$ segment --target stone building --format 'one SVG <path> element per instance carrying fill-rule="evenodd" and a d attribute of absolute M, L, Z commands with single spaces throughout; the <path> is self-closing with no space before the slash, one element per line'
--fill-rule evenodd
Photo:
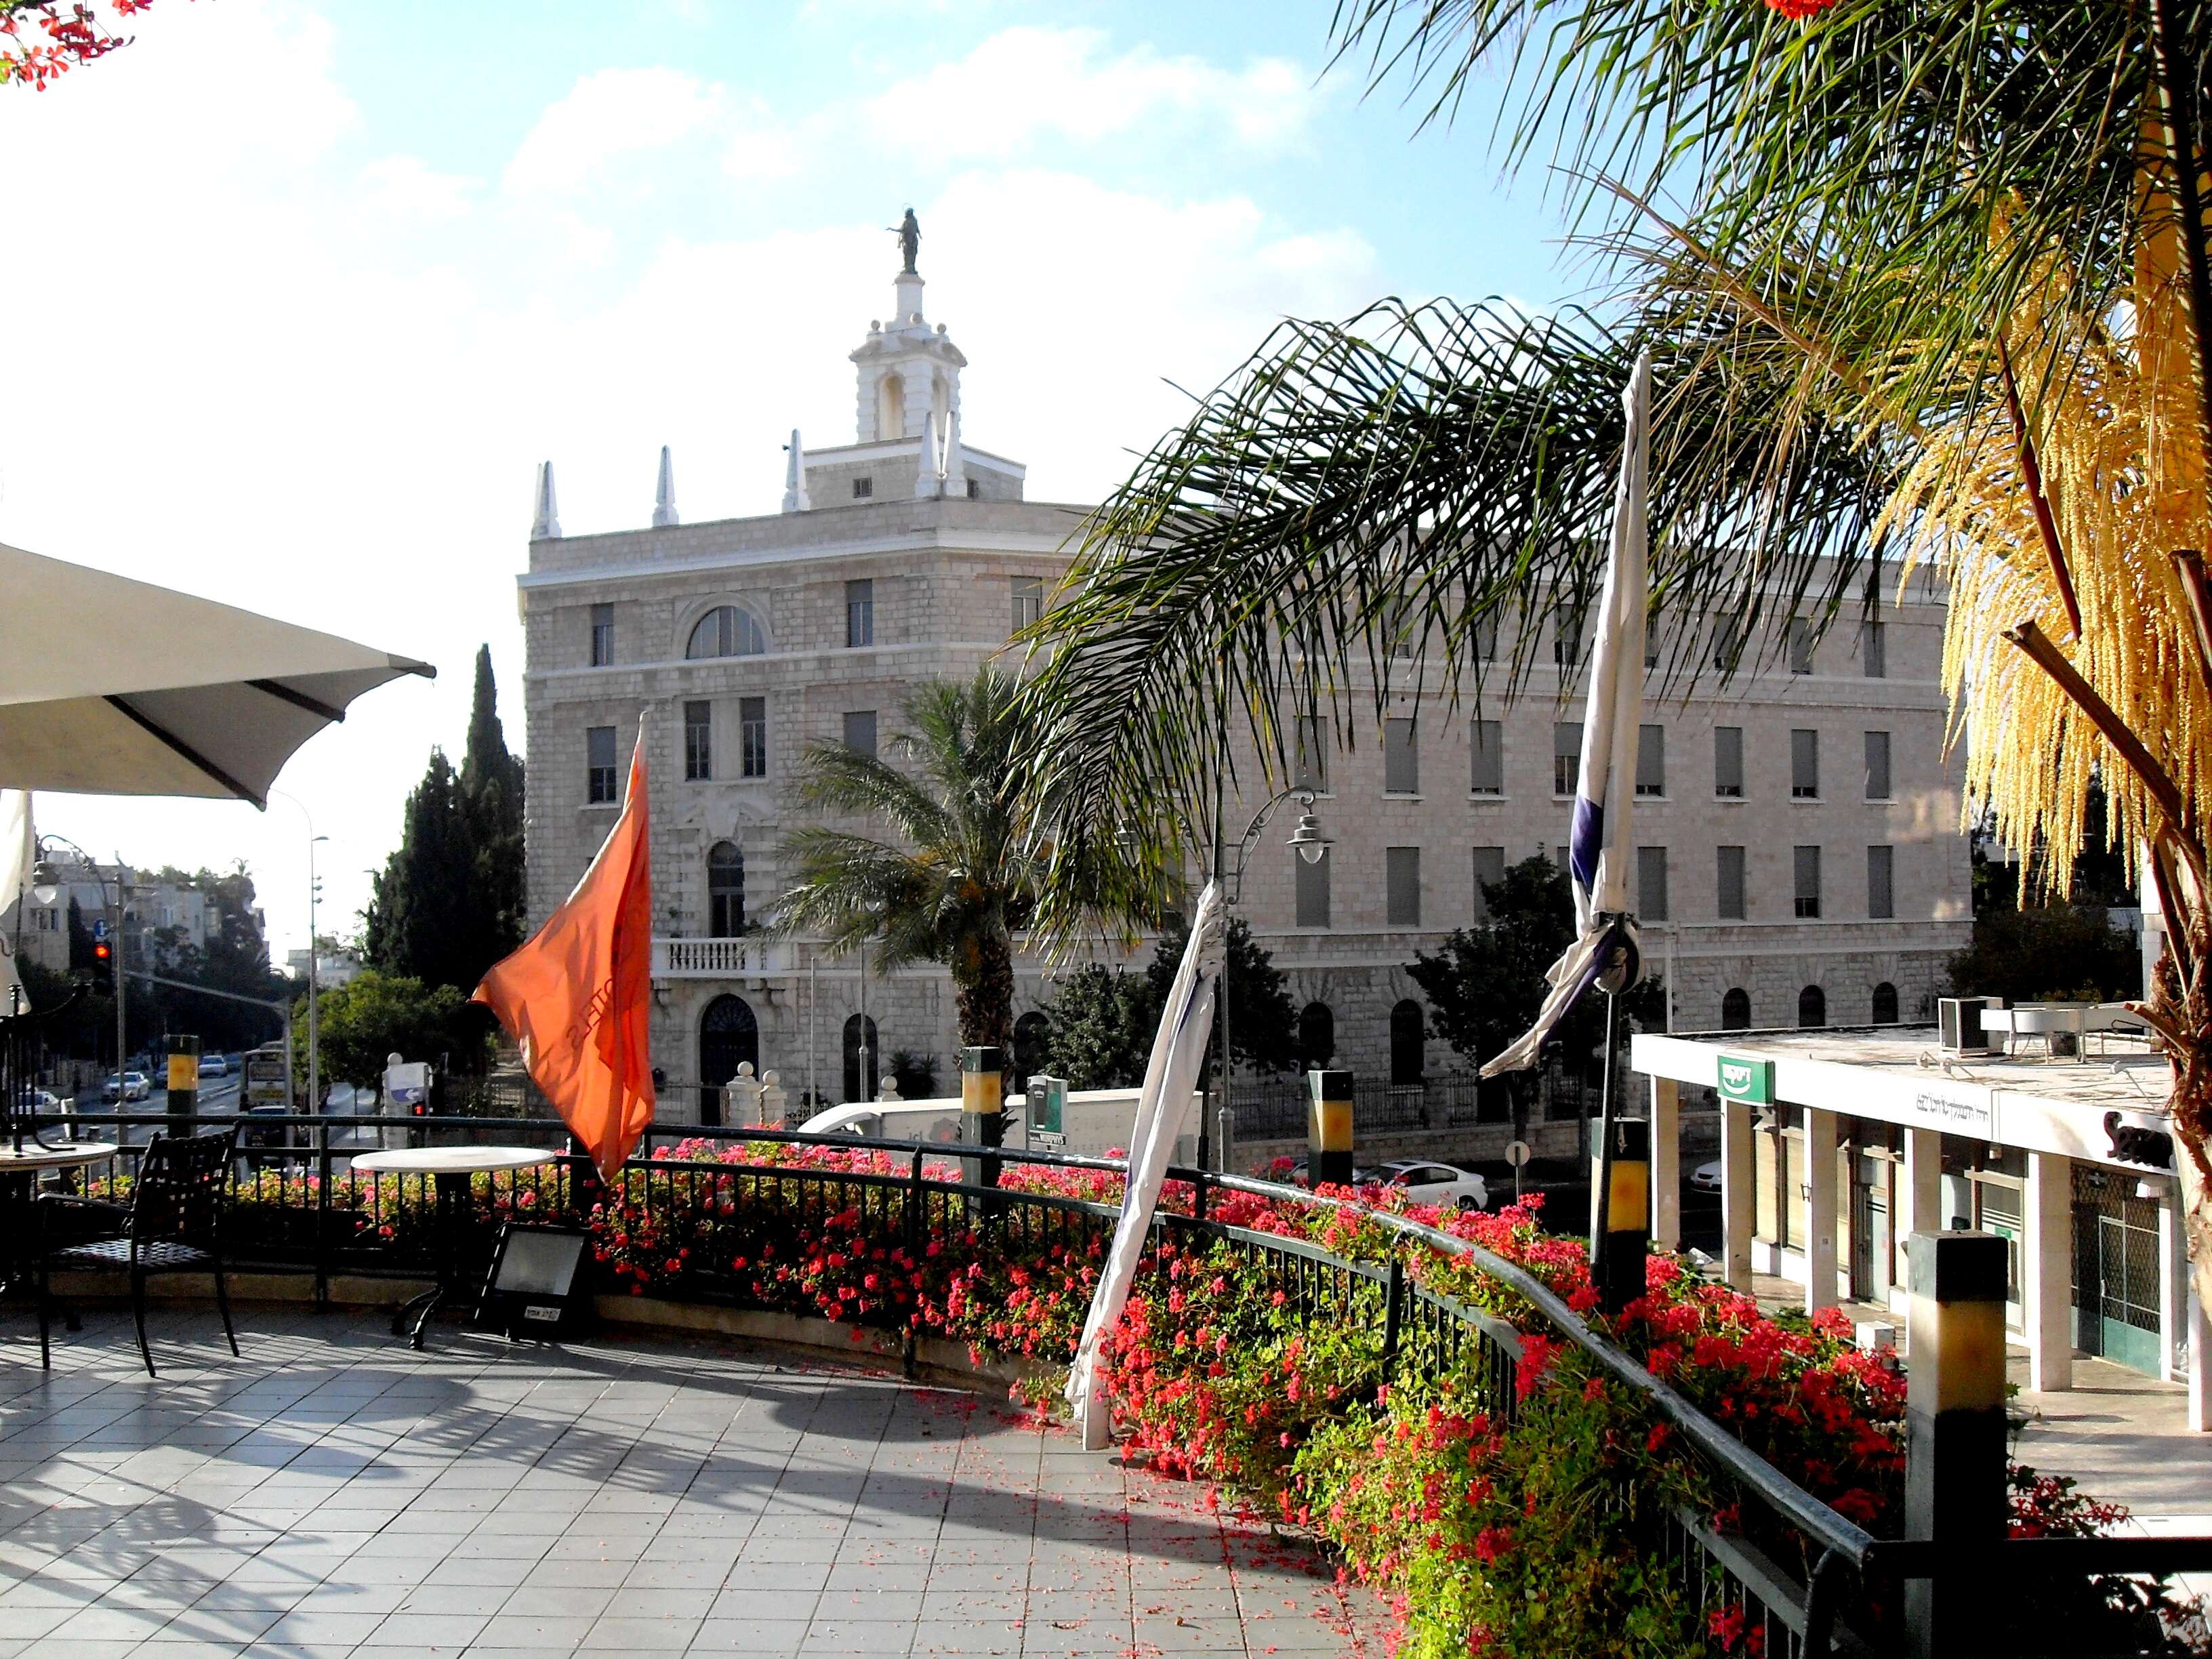
<path fill-rule="evenodd" d="M 855 350 L 856 441 L 807 453 L 793 432 L 780 514 L 695 525 L 680 522 L 666 452 L 647 528 L 564 537 L 546 464 L 520 597 L 526 631 L 527 860 L 533 924 L 568 894 L 614 821 L 630 744 L 643 717 L 651 783 L 656 911 L 654 1042 L 670 1116 L 720 1110 L 718 1085 L 744 1060 L 777 1069 L 793 1100 L 853 1098 L 896 1051 L 928 1057 L 950 1088 L 956 1039 L 950 981 L 933 969 L 882 976 L 798 943 L 764 942 L 755 924 L 782 879 L 775 849 L 793 821 L 784 792 L 806 744 L 887 742 L 916 683 L 969 676 L 1048 600 L 1084 507 L 1026 500 L 1023 465 L 965 441 L 957 347 L 925 313 L 921 276 L 899 274 L 891 310 Z M 1651 963 L 1668 977 L 1676 1029 L 1864 1024 L 1922 1013 L 1970 918 L 1969 850 L 1959 830 L 1959 771 L 1943 755 L 1940 603 L 1907 603 L 1722 688 L 1713 676 L 1648 709 L 1638 811 L 1638 898 Z M 1309 1036 L 1363 1075 L 1407 1083 L 1469 1067 L 1429 1032 L 1406 963 L 1479 915 L 1480 878 L 1564 842 L 1582 711 L 1574 673 L 1546 653 L 1522 696 L 1480 711 L 1408 697 L 1377 730 L 1313 730 L 1315 811 L 1335 844 L 1312 866 L 1282 849 L 1291 817 L 1273 820 L 1250 855 L 1240 910 L 1289 977 Z M 1021 963 L 1021 1009 L 1049 997 L 1042 963 Z"/>

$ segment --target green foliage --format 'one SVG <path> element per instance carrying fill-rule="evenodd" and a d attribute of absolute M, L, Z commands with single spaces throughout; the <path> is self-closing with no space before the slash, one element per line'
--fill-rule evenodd
<path fill-rule="evenodd" d="M 1294 1070 L 1298 1065 L 1296 1008 L 1269 952 L 1255 939 L 1245 921 L 1232 915 L 1228 927 L 1225 948 L 1231 1055 L 1239 1063 L 1270 1073 Z M 1146 973 L 1151 1001 L 1140 1053 L 1148 1054 L 1159 1017 L 1188 945 L 1188 926 L 1179 913 L 1168 918 Z"/>
<path fill-rule="evenodd" d="M 1548 988 L 1545 974 L 1575 937 L 1571 888 L 1567 873 L 1543 855 L 1534 855 L 1507 868 L 1500 882 L 1482 884 L 1489 915 L 1472 927 L 1453 931 L 1437 955 L 1418 954 L 1407 970 L 1428 1000 L 1433 1030 L 1459 1053 L 1477 1062 L 1486 1061 L 1529 1029 Z M 1579 1070 L 1604 1037 L 1604 999 L 1592 994 L 1557 1028 L 1554 1038 L 1572 1066 Z M 1656 1030 L 1664 1025 L 1664 988 L 1657 975 L 1649 975 L 1626 996 L 1624 1011 L 1638 1030 Z M 1515 1074 L 1515 1089 L 1534 1088 L 1536 1073 Z"/>
<path fill-rule="evenodd" d="M 921 961 L 945 964 L 955 983 L 961 1044 L 1012 1047 L 1013 935 L 1036 921 L 1044 872 L 1017 749 L 1024 736 L 1018 680 L 988 665 L 965 684 L 933 681 L 917 687 L 905 703 L 906 727 L 876 756 L 835 742 L 813 744 L 802 757 L 794 793 L 800 805 L 826 814 L 864 818 L 890 831 L 891 840 L 818 824 L 792 831 L 782 842 L 781 859 L 796 877 L 772 908 L 776 932 L 816 933 L 841 955 L 866 945 L 879 972 Z M 1098 921 L 1127 915 L 1139 902 L 1124 860 L 1100 860 L 1089 866 L 1064 866 L 1055 872 L 1066 903 Z"/>
<path fill-rule="evenodd" d="M 489 1020 L 483 1008 L 468 1003 L 462 991 L 450 985 L 426 986 L 416 979 L 368 968 L 347 984 L 320 994 L 318 1008 L 322 1072 L 325 1078 L 368 1087 L 380 1082 L 392 1052 L 409 1061 L 448 1062 L 455 1073 L 480 1072 L 489 1054 Z M 304 1000 L 294 1010 L 295 1071 L 305 1076 L 306 1012 Z"/>
<path fill-rule="evenodd" d="M 890 1053 L 884 1068 L 896 1085 L 902 1100 L 923 1100 L 939 1097 L 939 1058 L 933 1054 L 921 1054 L 907 1049 L 898 1049 Z"/>
<path fill-rule="evenodd" d="M 1158 1005 L 1148 976 L 1133 975 L 1097 963 L 1086 963 L 1060 977 L 1054 994 L 1043 1009 L 1049 1021 L 1048 1050 L 1042 1068 L 1065 1079 L 1073 1090 L 1133 1086 L 1140 1082 L 1157 1025 Z"/>
<path fill-rule="evenodd" d="M 488 647 L 479 650 L 467 750 L 458 775 L 441 749 L 433 749 L 422 781 L 407 799 L 402 841 L 374 881 L 372 902 L 364 916 L 363 955 L 371 965 L 428 983 L 471 991 L 491 965 L 520 945 L 525 912 L 522 763 L 508 753 L 498 715 Z"/>
<path fill-rule="evenodd" d="M 1951 957 L 1948 969 L 1954 994 L 1998 996 L 2010 1002 L 2060 1000 L 2113 1000 L 2140 996 L 2142 988 L 2141 952 L 2133 937 L 2110 924 L 2101 906 L 2055 902 L 2021 908 L 1993 906 L 1976 915 L 1968 946 Z"/>

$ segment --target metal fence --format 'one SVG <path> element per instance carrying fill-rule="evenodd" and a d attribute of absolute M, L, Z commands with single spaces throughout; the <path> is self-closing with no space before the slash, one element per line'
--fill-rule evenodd
<path fill-rule="evenodd" d="M 1588 1115 L 1595 1107 L 1595 1093 L 1581 1078 L 1554 1065 L 1525 1080 L 1502 1079 L 1482 1082 L 1469 1073 L 1432 1079 L 1413 1085 L 1396 1085 L 1379 1078 L 1355 1078 L 1355 1121 L 1362 1135 L 1425 1130 L 1446 1131 L 1510 1123 L 1516 1118 L 1516 1088 L 1527 1092 L 1517 1109 L 1527 1121 L 1561 1121 Z M 1303 1079 L 1238 1079 L 1229 1091 L 1236 1132 L 1242 1140 L 1301 1139 L 1307 1133 L 1307 1102 Z"/>
<path fill-rule="evenodd" d="M 2088 1576 L 2212 1569 L 2212 1539 L 2024 1540 L 1965 1552 L 1878 1539 L 1802 1488 L 1584 1322 L 1524 1267 L 1402 1216 L 1371 1212 L 1399 1245 L 1385 1261 L 1346 1260 L 1309 1241 L 1225 1225 L 1207 1212 L 1228 1192 L 1322 1209 L 1338 1201 L 1261 1180 L 1176 1168 L 1169 1175 L 1192 1192 L 1191 1212 L 1159 1212 L 1155 1234 L 1224 1244 L 1253 1261 L 1304 1320 L 1382 1334 L 1374 1385 L 1450 1376 L 1499 1423 L 1517 1419 L 1522 1329 L 1421 1283 L 1407 1265 L 1423 1250 L 1460 1257 L 1518 1299 L 1543 1334 L 1573 1345 L 1680 1434 L 1730 1498 L 1729 1529 L 1686 1510 L 1638 1518 L 1646 1551 L 1705 1611 L 1740 1613 L 1764 1654 L 1779 1659 L 1875 1653 L 1842 1614 L 1883 1601 L 1895 1609 L 1901 1580 L 1975 1572 L 1994 1585 L 2020 1573 Z M 915 1248 L 934 1230 L 970 1225 L 982 1214 L 1008 1244 L 1083 1248 L 1111 1231 L 1119 1212 L 1110 1204 L 975 1182 L 977 1165 L 1121 1172 L 1120 1162 L 1033 1152 L 806 1135 L 787 1131 L 656 1125 L 628 1169 L 628 1196 L 657 1218 L 712 1217 L 714 1228 L 738 1238 L 764 1215 L 869 1243 Z M 256 1119 L 237 1158 L 241 1203 L 234 1206 L 225 1249 L 234 1267 L 313 1273 L 319 1293 L 340 1273 L 420 1277 L 458 1243 L 428 1176 L 357 1176 L 349 1167 L 362 1127 L 346 1118 Z M 380 1128 L 385 1140 L 487 1141 L 543 1146 L 557 1158 L 536 1170 L 474 1178 L 460 1221 L 486 1245 L 503 1218 L 574 1217 L 605 1190 L 556 1119 L 442 1118 L 398 1121 Z M 830 1147 L 885 1153 L 887 1166 L 872 1170 L 738 1161 L 679 1153 L 684 1142 Z M 685 1298 L 744 1305 L 744 1278 L 722 1267 L 727 1250 L 708 1249 L 679 1285 Z M 62 1178 L 116 1191 L 144 1148 L 126 1144 L 108 1161 Z M 189 1127 L 167 1115 L 100 1114 L 78 1122 L 103 1134 Z"/>

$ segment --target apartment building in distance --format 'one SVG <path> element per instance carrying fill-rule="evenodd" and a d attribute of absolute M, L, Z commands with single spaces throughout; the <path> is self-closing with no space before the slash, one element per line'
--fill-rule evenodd
<path fill-rule="evenodd" d="M 949 1085 L 957 1037 L 949 979 L 927 968 L 883 976 L 802 942 L 763 939 L 759 916 L 785 879 L 775 848 L 796 821 L 788 788 L 806 744 L 835 738 L 870 749 L 889 743 L 908 692 L 928 678 L 964 678 L 1038 614 L 1065 571 L 1082 507 L 1027 500 L 1023 465 L 965 441 L 958 352 L 944 325 L 926 320 L 923 278 L 910 270 L 895 278 L 891 311 L 854 349 L 855 441 L 806 453 L 793 434 L 780 513 L 693 525 L 679 522 L 666 464 L 649 525 L 604 534 L 562 535 L 547 464 L 520 588 L 526 636 L 527 849 L 532 925 L 567 896 L 617 817 L 631 741 L 643 717 L 653 802 L 654 1047 L 668 1116 L 719 1112 L 718 1086 L 743 1062 L 777 1070 L 792 1098 L 833 1103 L 872 1093 L 875 1071 L 896 1050 L 932 1057 Z M 1715 674 L 1647 708 L 1636 805 L 1636 897 L 1651 967 L 1667 975 L 1678 1030 L 1881 1024 L 1925 1016 L 1971 920 L 1969 848 L 1960 830 L 1960 768 L 1944 754 L 1940 600 L 1921 599 L 1814 642 L 1801 626 L 1784 658 L 1723 686 Z M 1249 860 L 1239 910 L 1291 981 L 1307 1045 L 1362 1074 L 1407 1085 L 1472 1066 L 1436 1038 L 1406 963 L 1481 914 L 1481 882 L 1532 854 L 1562 856 L 1581 728 L 1580 691 L 1571 642 L 1541 653 L 1527 690 L 1510 704 L 1449 708 L 1438 695 L 1404 699 L 1371 731 L 1311 730 L 1316 813 L 1334 845 L 1313 866 L 1281 848 L 1289 819 L 1273 824 Z M 1021 1030 L 1032 1035 L 1051 988 L 1048 963 L 1019 961 Z"/>

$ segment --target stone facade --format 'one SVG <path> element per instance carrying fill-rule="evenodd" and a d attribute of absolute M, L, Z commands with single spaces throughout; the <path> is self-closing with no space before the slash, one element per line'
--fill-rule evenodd
<path fill-rule="evenodd" d="M 844 1100 L 853 1067 L 848 1030 L 865 1000 L 878 1061 L 901 1048 L 933 1058 L 950 1089 L 956 1037 L 950 982 L 933 969 L 881 976 L 797 943 L 716 936 L 754 921 L 781 882 L 775 848 L 793 821 L 784 793 L 804 748 L 872 726 L 887 745 L 906 694 L 922 680 L 964 678 L 995 653 L 1066 567 L 1065 544 L 1084 508 L 1024 500 L 1022 466 L 962 442 L 957 348 L 921 317 L 920 278 L 901 277 L 893 318 L 854 352 L 860 442 L 804 455 L 781 514 L 532 541 L 520 586 L 525 624 L 530 904 L 534 923 L 568 894 L 615 820 L 618 783 L 642 716 L 651 786 L 658 939 L 653 1041 L 673 1116 L 700 1109 L 695 1085 L 745 1060 L 778 1071 L 792 1099 Z M 1795 1025 L 1813 987 L 1829 1024 L 1868 1023 L 1885 994 L 1906 1019 L 1923 1011 L 1968 928 L 1971 877 L 1937 677 L 1943 610 L 1932 599 L 1884 609 L 1877 638 L 1846 627 L 1796 659 L 1671 693 L 1657 671 L 1645 726 L 1664 730 L 1636 806 L 1636 838 L 1666 890 L 1638 892 L 1649 960 L 1672 986 L 1677 1030 L 1719 1028 L 1728 993 L 1746 993 L 1752 1025 Z M 1410 1028 L 1405 1005 L 1420 1003 L 1404 964 L 1477 915 L 1477 872 L 1561 846 L 1569 813 L 1555 752 L 1582 718 L 1577 678 L 1547 650 L 1512 703 L 1399 696 L 1391 715 L 1411 725 L 1325 730 L 1315 812 L 1334 842 L 1300 910 L 1287 808 L 1269 822 L 1247 860 L 1239 907 L 1304 1003 L 1325 1004 L 1335 1024 L 1335 1062 L 1370 1076 L 1464 1070 L 1468 1062 Z M 1021 1009 L 1050 994 L 1043 964 L 1021 963 Z M 1724 860 L 1741 856 L 1742 915 L 1723 915 Z M 1807 848 L 1818 848 L 1814 915 L 1800 914 Z M 1870 859 L 1887 863 L 1887 908 Z"/>

